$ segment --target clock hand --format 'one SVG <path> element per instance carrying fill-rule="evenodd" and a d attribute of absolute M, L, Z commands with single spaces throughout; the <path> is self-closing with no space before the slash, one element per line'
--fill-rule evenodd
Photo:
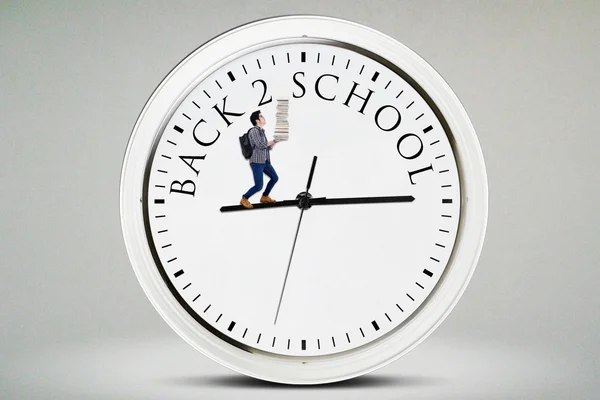
<path fill-rule="evenodd" d="M 306 192 L 308 193 L 311 185 L 314 172 L 317 160 L 317 156 L 314 156 L 310 172 L 309 174 L 309 178 L 307 184 Z"/>
<path fill-rule="evenodd" d="M 414 197 L 409 195 L 410 196 L 397 196 L 375 197 L 366 197 L 344 198 L 318 198 L 310 199 L 310 206 L 321 205 L 333 205 L 356 204 L 390 203 L 395 203 L 412 202 L 416 199 Z"/>
<path fill-rule="evenodd" d="M 287 268 L 282 289 L 281 292 L 279 301 L 274 322 L 274 324 L 276 324 L 282 301 L 283 296 L 285 289 L 290 268 L 292 260 L 299 231 L 301 222 L 302 220 L 304 209 L 302 209 L 301 212 L 296 232 L 292 248 L 292 251 L 289 259 Z"/>
<path fill-rule="evenodd" d="M 301 212 L 295 236 L 294 240 L 291 254 L 289 260 L 279 301 L 274 322 L 276 324 L 278 317 L 283 296 L 285 289 L 290 268 L 300 227 L 304 211 L 304 210 L 308 208 L 301 207 Z M 300 206 L 303 202 L 307 200 L 309 195 L 308 191 L 310 188 L 317 160 L 317 156 L 314 156 L 307 184 L 307 188 L 303 197 L 301 193 L 297 199 Z"/>

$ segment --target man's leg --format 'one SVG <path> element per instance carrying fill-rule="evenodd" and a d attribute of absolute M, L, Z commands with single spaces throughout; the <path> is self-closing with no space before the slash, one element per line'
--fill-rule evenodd
<path fill-rule="evenodd" d="M 243 198 L 248 199 L 253 195 L 262 189 L 263 185 L 263 172 L 266 164 L 258 164 L 252 163 L 250 164 L 252 171 L 255 185 L 249 189 L 243 196 Z"/>
<path fill-rule="evenodd" d="M 275 170 L 272 165 L 271 163 L 265 165 L 264 172 L 270 179 L 263 194 L 263 196 L 264 196 L 268 197 L 275 184 L 276 184 L 278 180 L 278 176 Z"/>

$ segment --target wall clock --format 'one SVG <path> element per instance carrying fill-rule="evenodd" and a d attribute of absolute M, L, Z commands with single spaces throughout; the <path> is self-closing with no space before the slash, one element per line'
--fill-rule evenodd
<path fill-rule="evenodd" d="M 148 298 L 164 319 L 188 343 L 212 359 L 243 374 L 270 381 L 297 384 L 317 384 L 347 379 L 381 368 L 411 350 L 439 325 L 460 298 L 473 272 L 482 247 L 487 219 L 487 182 L 483 158 L 474 129 L 456 96 L 431 66 L 404 45 L 368 27 L 334 18 L 313 16 L 285 16 L 258 21 L 233 29 L 201 46 L 178 64 L 158 86 L 138 117 L 127 148 L 121 178 L 121 220 L 126 247 L 136 275 Z M 239 138 L 250 131 L 251 159 L 243 157 Z"/>

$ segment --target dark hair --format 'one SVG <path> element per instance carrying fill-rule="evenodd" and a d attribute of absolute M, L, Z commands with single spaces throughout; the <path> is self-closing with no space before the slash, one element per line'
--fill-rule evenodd
<path fill-rule="evenodd" d="M 253 126 L 256 126 L 256 121 L 259 120 L 261 111 L 259 110 L 255 111 L 250 115 L 250 120 Z"/>

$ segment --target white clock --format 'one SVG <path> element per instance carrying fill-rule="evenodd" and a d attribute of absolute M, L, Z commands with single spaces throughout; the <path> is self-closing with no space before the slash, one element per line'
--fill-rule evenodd
<path fill-rule="evenodd" d="M 315 384 L 342 380 L 367 373 L 392 362 L 416 346 L 441 323 L 459 299 L 473 273 L 483 244 L 487 215 L 487 184 L 484 162 L 476 134 L 463 107 L 444 80 L 421 57 L 388 36 L 358 24 L 328 17 L 290 16 L 257 21 L 226 32 L 197 49 L 176 66 L 160 84 L 141 112 L 128 144 L 121 178 L 121 219 L 128 254 L 140 284 L 157 311 L 183 339 L 210 358 L 234 370 L 264 380 L 296 384 Z M 243 157 L 239 138 L 250 129 L 251 159 Z"/>

